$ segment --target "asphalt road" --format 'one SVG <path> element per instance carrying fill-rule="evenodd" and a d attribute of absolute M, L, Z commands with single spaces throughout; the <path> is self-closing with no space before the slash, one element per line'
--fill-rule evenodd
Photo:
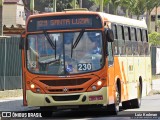
<path fill-rule="evenodd" d="M 131 109 L 123 110 L 122 108 L 117 116 L 108 114 L 106 112 L 102 111 L 73 111 L 67 110 L 69 111 L 53 112 L 52 119 L 58 120 L 57 119 L 61 120 L 65 119 L 66 120 L 107 120 L 120 120 L 139 119 L 145 119 L 150 120 L 154 119 L 157 120 L 157 118 L 160 120 L 160 95 L 154 95 L 150 96 L 147 96 L 142 98 L 142 104 L 141 108 L 137 109 Z M 23 114 L 26 114 L 26 112 L 33 113 L 38 113 L 38 109 L 40 108 L 33 107 L 35 108 L 23 107 L 22 104 L 22 98 L 20 97 L 18 98 L 9 98 L 1 100 L 0 101 L 0 111 L 12 111 L 20 113 L 23 111 Z M 35 120 L 38 118 L 24 118 L 22 119 L 31 120 Z M 12 115 L 13 113 L 13 112 L 11 113 Z M 41 117 L 40 119 L 42 119 Z M 28 113 L 27 114 L 28 116 Z"/>

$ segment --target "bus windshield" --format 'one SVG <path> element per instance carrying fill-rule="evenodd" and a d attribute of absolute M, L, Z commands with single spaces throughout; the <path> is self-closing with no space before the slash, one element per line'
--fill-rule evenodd
<path fill-rule="evenodd" d="M 76 32 L 56 33 L 51 33 L 33 34 L 28 35 L 27 40 L 28 40 L 27 59 L 27 67 L 30 72 L 40 74 L 62 75 L 69 74 L 77 74 L 89 72 L 94 71 L 101 69 L 103 65 L 103 61 L 102 40 L 102 33 L 99 31 L 84 31 L 82 35 L 80 36 L 81 32 Z M 47 34 L 48 37 L 46 37 L 46 34 Z"/>

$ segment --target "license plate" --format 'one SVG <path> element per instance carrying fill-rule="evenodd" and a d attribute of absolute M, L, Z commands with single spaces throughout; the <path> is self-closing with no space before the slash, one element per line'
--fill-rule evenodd
<path fill-rule="evenodd" d="M 89 101 L 94 101 L 99 100 L 103 100 L 103 96 L 101 95 L 99 96 L 89 96 Z"/>

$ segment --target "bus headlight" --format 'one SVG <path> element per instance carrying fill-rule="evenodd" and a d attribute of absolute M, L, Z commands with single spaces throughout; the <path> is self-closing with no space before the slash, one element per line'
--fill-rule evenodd
<path fill-rule="evenodd" d="M 99 80 L 95 82 L 87 89 L 88 93 L 89 91 L 93 91 L 100 90 L 105 82 L 104 80 L 102 81 L 103 80 Z"/>
<path fill-rule="evenodd" d="M 102 81 L 99 80 L 97 83 L 98 86 L 101 86 L 102 85 Z"/>
<path fill-rule="evenodd" d="M 44 93 L 44 92 L 38 85 L 34 83 L 30 83 L 29 86 L 30 86 L 30 90 L 35 93 Z"/>
<path fill-rule="evenodd" d="M 33 89 L 35 88 L 35 85 L 33 83 L 29 86 Z"/>

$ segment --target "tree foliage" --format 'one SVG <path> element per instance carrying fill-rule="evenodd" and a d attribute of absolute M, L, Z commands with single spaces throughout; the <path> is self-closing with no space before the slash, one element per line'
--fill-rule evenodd
<path fill-rule="evenodd" d="M 157 46 L 155 45 L 160 45 L 160 33 L 156 32 L 153 32 L 149 34 L 149 43 L 152 45 Z"/>
<path fill-rule="evenodd" d="M 105 9 L 106 7 L 106 6 L 110 9 L 113 9 L 110 11 L 114 11 L 114 14 L 117 14 L 117 8 L 119 7 L 123 7 L 126 11 L 126 15 L 127 17 L 130 13 L 131 17 L 133 15 L 137 15 L 137 18 L 139 18 L 139 16 L 145 12 L 146 12 L 146 9 L 150 14 L 151 12 L 155 6 L 160 6 L 160 0 L 103 0 L 103 5 Z M 44 8 L 47 7 L 52 7 L 53 5 L 53 0 L 35 0 L 35 10 L 42 12 L 44 12 Z M 65 9 L 69 9 L 73 8 L 73 1 L 75 0 L 57 0 L 57 11 L 63 11 Z M 100 1 L 98 0 L 82 0 L 82 7 L 90 9 L 89 8 L 95 5 L 96 5 L 98 9 L 100 5 Z M 29 7 L 30 0 L 24 0 L 28 9 Z M 79 0 L 77 0 L 77 8 L 79 5 Z M 111 4 L 110 5 L 110 7 L 106 5 Z"/>

